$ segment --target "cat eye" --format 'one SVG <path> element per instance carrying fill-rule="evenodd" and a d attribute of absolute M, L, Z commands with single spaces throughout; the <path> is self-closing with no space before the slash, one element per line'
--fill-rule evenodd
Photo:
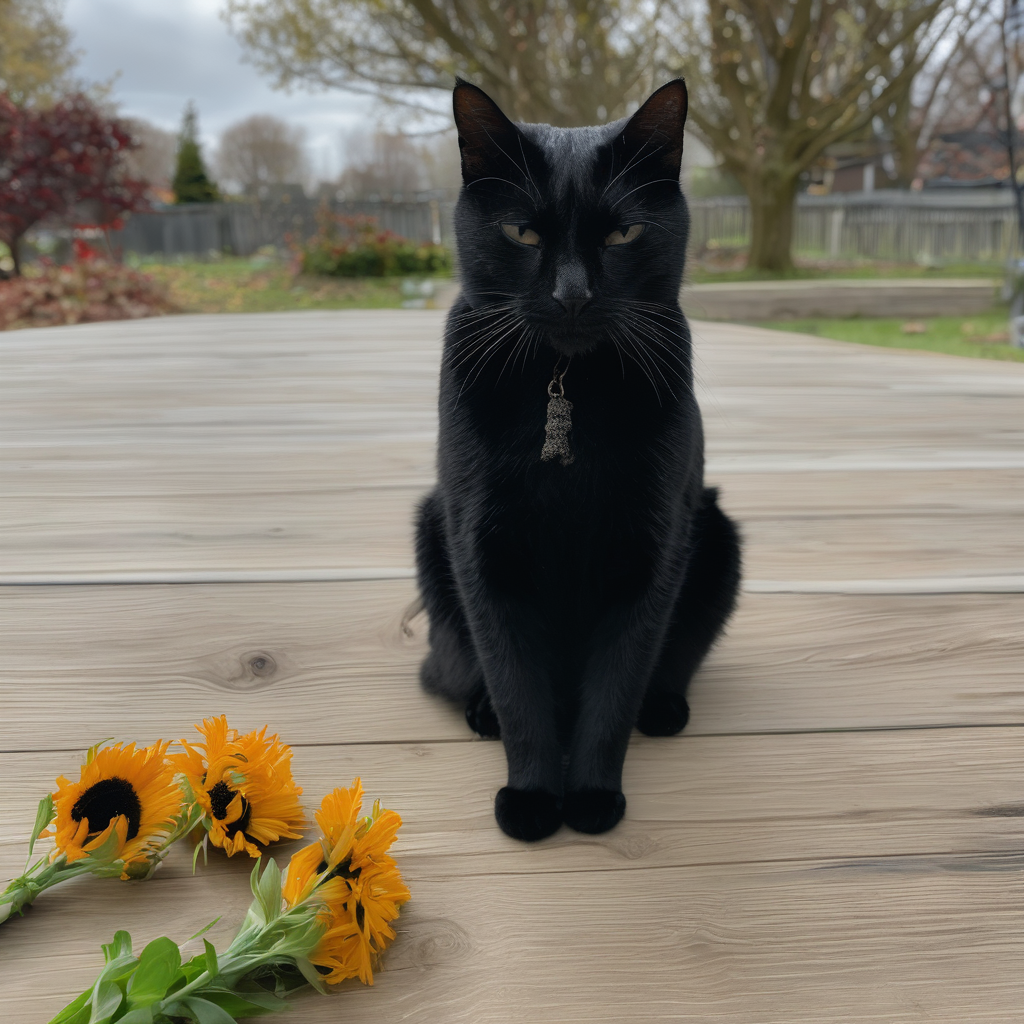
<path fill-rule="evenodd" d="M 515 241 L 522 244 L 532 246 L 538 246 L 541 240 L 539 234 L 532 229 L 522 225 L 510 224 L 502 224 L 501 226 L 504 233 L 509 237 Z"/>
<path fill-rule="evenodd" d="M 623 229 L 617 229 L 611 232 L 604 240 L 604 245 L 609 246 L 626 244 L 633 241 L 643 233 L 644 225 L 640 224 L 634 224 Z"/>

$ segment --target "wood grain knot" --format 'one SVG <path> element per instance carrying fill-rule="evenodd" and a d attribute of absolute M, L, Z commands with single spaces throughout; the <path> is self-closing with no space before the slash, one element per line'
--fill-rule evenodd
<path fill-rule="evenodd" d="M 456 922 L 446 919 L 433 919 L 410 922 L 401 928 L 401 940 L 391 950 L 386 962 L 388 971 L 415 969 L 453 964 L 466 958 L 472 950 L 472 943 L 467 933 Z"/>
<path fill-rule="evenodd" d="M 277 665 L 273 657 L 268 654 L 261 652 L 257 652 L 247 656 L 247 666 L 252 675 L 260 679 L 264 679 L 272 677 L 277 672 Z"/>
<path fill-rule="evenodd" d="M 256 650 L 231 656 L 213 665 L 214 671 L 205 677 L 213 684 L 221 688 L 233 691 L 250 691 L 259 689 L 271 683 L 279 674 L 278 661 L 269 652 Z"/>
<path fill-rule="evenodd" d="M 658 848 L 658 843 L 653 837 L 645 833 L 639 833 L 632 835 L 618 836 L 608 842 L 608 847 L 622 857 L 629 860 L 639 860 L 649 855 Z"/>

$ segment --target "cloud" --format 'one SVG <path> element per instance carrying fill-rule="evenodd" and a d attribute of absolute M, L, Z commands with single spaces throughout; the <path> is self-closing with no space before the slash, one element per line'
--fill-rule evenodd
<path fill-rule="evenodd" d="M 318 93 L 277 91 L 249 65 L 242 62 L 242 50 L 218 15 L 222 0 L 68 0 L 65 19 L 75 35 L 75 46 L 84 51 L 79 69 L 87 80 L 105 81 L 117 74 L 113 95 L 124 115 L 145 118 L 168 130 L 177 130 L 186 101 L 193 98 L 198 106 L 203 143 L 210 150 L 226 126 L 254 113 L 269 113 L 306 128 L 311 159 L 317 174 L 337 174 L 341 163 L 340 136 L 370 121 L 374 102 L 367 97 L 339 92 Z"/>

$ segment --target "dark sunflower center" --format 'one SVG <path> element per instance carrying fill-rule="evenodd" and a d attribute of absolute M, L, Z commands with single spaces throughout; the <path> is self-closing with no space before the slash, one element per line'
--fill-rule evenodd
<path fill-rule="evenodd" d="M 226 817 L 228 808 L 236 795 L 236 791 L 230 788 L 224 781 L 219 781 L 209 792 L 213 815 L 218 820 L 222 820 Z M 241 795 L 242 807 L 242 812 L 238 819 L 225 827 L 226 834 L 230 837 L 245 829 L 249 823 L 251 816 L 251 805 L 245 797 Z"/>
<path fill-rule="evenodd" d="M 335 877 L 340 877 L 346 879 L 353 879 L 359 876 L 358 870 L 352 871 L 351 866 L 350 859 L 346 859 L 340 863 L 335 869 L 330 872 L 324 880 L 325 882 Z M 327 862 L 323 859 L 318 866 L 317 871 L 319 873 L 324 871 L 327 867 Z"/>
<path fill-rule="evenodd" d="M 101 833 L 115 817 L 123 815 L 128 821 L 127 837 L 129 841 L 137 837 L 141 822 L 141 803 L 131 783 L 119 777 L 112 777 L 101 781 L 89 787 L 79 798 L 71 810 L 71 818 L 78 823 L 87 819 L 90 835 Z"/>

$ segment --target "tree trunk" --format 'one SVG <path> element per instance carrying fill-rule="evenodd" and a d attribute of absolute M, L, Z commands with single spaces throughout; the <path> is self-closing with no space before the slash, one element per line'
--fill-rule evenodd
<path fill-rule="evenodd" d="M 751 218 L 751 238 L 747 264 L 748 268 L 774 272 L 787 271 L 793 268 L 792 248 L 797 180 L 764 176 L 750 181 L 748 188 Z"/>
<path fill-rule="evenodd" d="M 10 275 L 16 277 L 21 275 L 22 270 L 22 266 L 19 254 L 19 246 L 20 236 L 12 239 L 6 237 L 0 236 L 0 242 L 3 242 L 7 247 L 14 265 Z"/>

